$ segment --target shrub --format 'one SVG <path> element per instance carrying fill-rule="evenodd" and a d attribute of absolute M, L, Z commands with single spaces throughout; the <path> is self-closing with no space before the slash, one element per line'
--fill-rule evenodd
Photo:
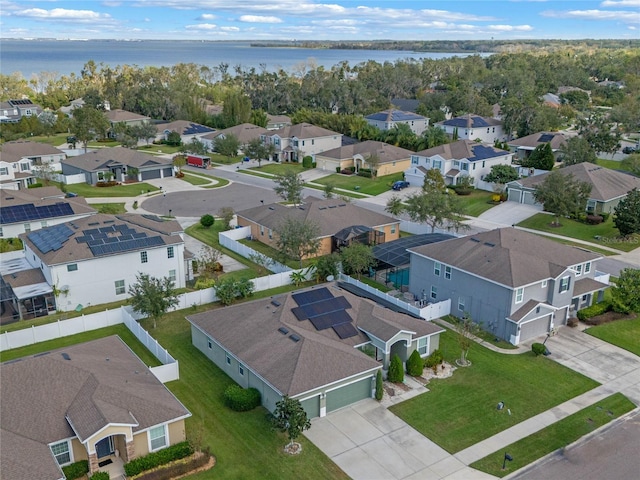
<path fill-rule="evenodd" d="M 399 383 L 403 382 L 404 378 L 404 372 L 403 368 L 402 361 L 396 353 L 392 358 L 390 364 L 388 374 L 388 381 L 395 383 Z"/>
<path fill-rule="evenodd" d="M 603 222 L 603 217 L 599 215 L 587 215 L 586 218 L 586 222 L 591 225 L 595 225 L 599 224 Z"/>
<path fill-rule="evenodd" d="M 578 326 L 578 318 L 574 317 L 572 317 L 567 320 L 567 326 L 571 327 L 573 328 Z"/>
<path fill-rule="evenodd" d="M 88 460 L 83 460 L 73 463 L 62 468 L 64 474 L 67 480 L 73 480 L 81 477 L 89 472 L 89 467 Z"/>
<path fill-rule="evenodd" d="M 382 400 L 383 396 L 383 386 L 382 371 L 378 369 L 376 376 L 375 397 L 378 401 Z"/>
<path fill-rule="evenodd" d="M 336 167 L 336 173 L 341 173 L 341 171 L 340 167 Z"/>
<path fill-rule="evenodd" d="M 414 350 L 409 358 L 406 363 L 406 367 L 407 373 L 411 376 L 416 377 L 422 375 L 423 370 L 424 366 L 424 362 L 417 350 Z"/>
<path fill-rule="evenodd" d="M 352 170 L 348 169 L 343 169 L 339 172 L 342 174 L 347 175 L 352 175 L 354 172 Z"/>
<path fill-rule="evenodd" d="M 310 156 L 305 156 L 302 161 L 303 168 L 308 169 L 313 168 L 313 158 Z"/>
<path fill-rule="evenodd" d="M 90 476 L 90 480 L 109 480 L 110 476 L 108 472 L 100 471 L 99 471 Z"/>
<path fill-rule="evenodd" d="M 577 316 L 579 320 L 584 321 L 592 317 L 605 313 L 611 309 L 611 304 L 608 302 L 602 302 L 593 305 L 589 307 L 583 309 L 577 312 Z"/>
<path fill-rule="evenodd" d="M 432 368 L 437 365 L 443 362 L 444 358 L 442 353 L 439 349 L 435 349 L 425 360 L 424 363 L 425 367 L 430 368 Z"/>
<path fill-rule="evenodd" d="M 533 343 L 532 345 L 532 349 L 533 353 L 537 356 L 542 355 L 546 352 L 546 348 L 544 344 L 540 343 Z"/>
<path fill-rule="evenodd" d="M 232 384 L 224 391 L 224 401 L 225 405 L 235 411 L 239 412 L 252 410 L 261 404 L 261 397 L 260 393 L 257 389 L 253 388 L 244 389 L 238 385 Z"/>
<path fill-rule="evenodd" d="M 357 175 L 366 178 L 372 178 L 372 173 L 369 171 L 359 170 L 361 171 L 358 171 Z"/>
<path fill-rule="evenodd" d="M 204 214 L 200 219 L 200 224 L 205 228 L 209 228 L 214 225 L 215 220 L 213 216 L 209 214 Z"/>
<path fill-rule="evenodd" d="M 610 213 L 606 212 L 601 212 L 598 214 L 602 217 L 602 221 L 605 222 L 607 221 L 610 216 Z"/>
<path fill-rule="evenodd" d="M 28 185 L 29 190 L 30 189 L 33 188 L 39 188 L 43 186 L 43 184 L 41 183 L 35 183 Z"/>
<path fill-rule="evenodd" d="M 137 477 L 137 480 L 169 480 L 173 478 L 177 478 L 185 475 L 207 464 L 211 456 L 208 450 L 206 450 L 204 455 L 192 459 L 186 462 L 182 462 L 143 474 Z"/>
<path fill-rule="evenodd" d="M 130 476 L 137 475 L 144 471 L 149 470 L 158 466 L 166 464 L 172 461 L 184 458 L 193 454 L 193 447 L 186 441 L 168 447 L 164 449 L 154 452 L 142 457 L 136 458 L 124 465 L 125 475 Z"/>

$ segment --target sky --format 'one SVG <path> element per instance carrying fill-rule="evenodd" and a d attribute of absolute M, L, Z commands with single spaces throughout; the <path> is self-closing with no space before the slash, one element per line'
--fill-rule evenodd
<path fill-rule="evenodd" d="M 636 39 L 640 37 L 640 0 L 607 0 L 593 1 L 571 0 L 473 0 L 469 1 L 389 0 L 276 0 L 259 1 L 236 0 L 0 0 L 0 38 L 121 39 L 248 40 L 372 40 L 376 39 L 415 40 L 526 39 L 608 39 Z"/>

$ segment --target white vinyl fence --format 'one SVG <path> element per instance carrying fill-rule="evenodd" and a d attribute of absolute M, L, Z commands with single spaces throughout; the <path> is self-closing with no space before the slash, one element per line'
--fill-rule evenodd
<path fill-rule="evenodd" d="M 453 230 L 448 230 L 444 229 L 436 228 L 432 231 L 431 227 L 425 224 L 405 220 L 401 220 L 400 225 L 400 230 L 408 233 L 415 234 L 439 233 L 452 235 L 458 237 L 463 236 Z"/>
<path fill-rule="evenodd" d="M 274 273 L 291 272 L 291 268 L 276 261 L 239 242 L 238 240 L 251 237 L 251 228 L 247 226 L 219 233 L 219 243 L 223 246 L 250 260 L 254 261 L 259 258 L 261 265 Z"/>

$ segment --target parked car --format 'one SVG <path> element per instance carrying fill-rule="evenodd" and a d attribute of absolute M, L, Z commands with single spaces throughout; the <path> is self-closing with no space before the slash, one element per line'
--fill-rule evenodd
<path fill-rule="evenodd" d="M 399 191 L 410 186 L 409 182 L 403 181 L 395 181 L 392 187 L 393 190 L 398 191 Z"/>
<path fill-rule="evenodd" d="M 637 147 L 629 146 L 625 147 L 624 147 L 622 151 L 625 154 L 630 154 L 635 153 L 638 149 Z"/>

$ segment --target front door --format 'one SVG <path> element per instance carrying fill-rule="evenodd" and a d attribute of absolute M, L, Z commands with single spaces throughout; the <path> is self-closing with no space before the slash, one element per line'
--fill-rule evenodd
<path fill-rule="evenodd" d="M 109 456 L 113 454 L 115 450 L 114 451 L 114 446 L 113 437 L 110 436 L 100 441 L 96 444 L 96 450 L 97 458 L 101 458 Z"/>

